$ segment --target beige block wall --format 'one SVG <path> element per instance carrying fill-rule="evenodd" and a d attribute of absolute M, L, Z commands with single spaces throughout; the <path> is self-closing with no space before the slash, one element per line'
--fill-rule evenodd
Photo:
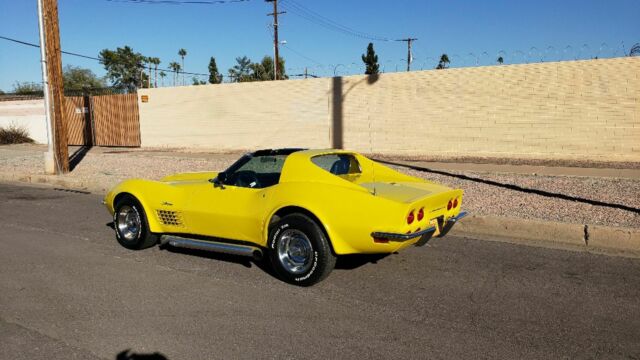
<path fill-rule="evenodd" d="M 142 146 L 201 147 L 221 149 L 250 149 L 287 146 L 326 147 L 341 143 L 344 148 L 367 152 L 414 155 L 490 156 L 565 159 L 578 158 L 604 160 L 640 161 L 640 58 L 619 58 L 614 59 L 420 71 L 405 73 L 383 74 L 377 77 L 355 76 L 341 78 L 219 85 L 141 90 L 140 94 L 149 95 L 149 103 L 140 103 Z"/>
<path fill-rule="evenodd" d="M 172 88 L 144 89 L 139 91 L 139 101 L 142 95 L 148 95 L 149 99 L 147 103 L 139 102 L 142 147 L 196 147 L 226 150 L 290 147 L 327 147 L 329 143 L 328 109 L 326 79 L 316 79 L 306 81 L 288 81 L 192 86 Z"/>

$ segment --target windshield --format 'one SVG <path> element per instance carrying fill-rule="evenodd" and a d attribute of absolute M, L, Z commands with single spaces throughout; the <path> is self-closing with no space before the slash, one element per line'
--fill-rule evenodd
<path fill-rule="evenodd" d="M 247 154 L 242 157 L 225 171 L 226 177 L 224 184 L 234 186 L 252 188 L 263 188 L 275 185 L 279 182 L 280 176 L 285 160 L 288 155 L 261 155 Z"/>

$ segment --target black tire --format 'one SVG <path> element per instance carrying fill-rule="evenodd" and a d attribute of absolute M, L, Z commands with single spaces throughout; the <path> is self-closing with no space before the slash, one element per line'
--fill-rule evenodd
<path fill-rule="evenodd" d="M 125 248 L 133 250 L 142 250 L 156 245 L 158 241 L 158 236 L 150 232 L 146 215 L 144 209 L 136 198 L 129 195 L 125 195 L 116 202 L 113 222 L 117 241 Z M 138 225 L 136 229 L 127 225 L 127 216 L 130 216 L 132 221 L 135 222 L 137 217 Z"/>
<path fill-rule="evenodd" d="M 268 245 L 268 252 L 272 267 L 279 278 L 286 282 L 300 286 L 311 286 L 325 279 L 335 267 L 336 257 L 333 253 L 329 242 L 323 231 L 317 223 L 306 215 L 295 213 L 283 217 L 270 230 Z M 302 262 L 294 262 L 301 259 L 306 259 Z M 300 245 L 309 243 L 310 247 Z M 300 256 L 291 255 L 293 253 Z M 307 256 L 299 255 L 303 253 Z"/>

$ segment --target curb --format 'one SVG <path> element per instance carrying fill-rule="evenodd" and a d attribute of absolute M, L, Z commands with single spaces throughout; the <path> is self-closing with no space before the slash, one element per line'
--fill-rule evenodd
<path fill-rule="evenodd" d="M 558 222 L 501 217 L 472 215 L 461 220 L 452 231 L 451 234 L 479 239 L 535 246 L 579 250 L 620 256 L 635 257 L 640 257 L 640 230 L 629 228 L 612 227 L 597 225 L 562 223 Z"/>
<path fill-rule="evenodd" d="M 109 190 L 94 182 L 88 181 L 83 181 L 71 178 L 68 178 L 63 175 L 62 176 L 52 175 L 27 175 L 5 174 L 0 174 L 0 181 L 17 182 L 35 184 L 40 184 L 60 187 L 65 189 L 95 193 L 98 194 L 105 193 Z"/>
<path fill-rule="evenodd" d="M 461 220 L 452 230 L 450 234 L 482 240 L 496 241 L 533 246 L 593 252 L 611 255 L 640 258 L 640 229 L 612 227 L 597 225 L 563 223 L 557 222 L 503 217 L 470 215 Z M 46 184 L 72 190 L 86 191 L 99 194 L 106 193 L 107 189 L 95 182 L 85 182 L 64 176 L 46 175 L 32 175 L 22 176 L 14 174 L 0 174 L 0 181 L 6 181 L 39 184 Z"/>

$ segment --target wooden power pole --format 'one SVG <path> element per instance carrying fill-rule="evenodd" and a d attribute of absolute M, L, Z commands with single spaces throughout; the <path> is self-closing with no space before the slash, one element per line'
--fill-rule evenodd
<path fill-rule="evenodd" d="M 274 38 L 274 80 L 278 80 L 278 75 L 280 70 L 279 57 L 279 50 L 278 27 L 278 15 L 287 13 L 285 12 L 278 12 L 277 4 L 278 0 L 264 0 L 267 2 L 273 2 L 273 13 L 267 14 L 267 16 L 273 16 Z"/>
<path fill-rule="evenodd" d="M 407 42 L 408 47 L 407 64 L 407 71 L 410 71 L 410 68 L 412 60 L 412 42 L 418 40 L 417 38 L 408 38 L 404 39 L 400 39 L 395 41 L 400 41 Z"/>
<path fill-rule="evenodd" d="M 64 97 L 59 29 L 57 0 L 38 0 L 38 6 L 41 30 L 41 46 L 43 46 L 43 80 L 44 84 L 46 113 L 50 116 L 51 132 L 48 137 L 50 143 L 48 156 L 53 155 L 53 173 L 58 174 L 69 173 L 69 163 L 67 130 L 63 115 Z"/>

